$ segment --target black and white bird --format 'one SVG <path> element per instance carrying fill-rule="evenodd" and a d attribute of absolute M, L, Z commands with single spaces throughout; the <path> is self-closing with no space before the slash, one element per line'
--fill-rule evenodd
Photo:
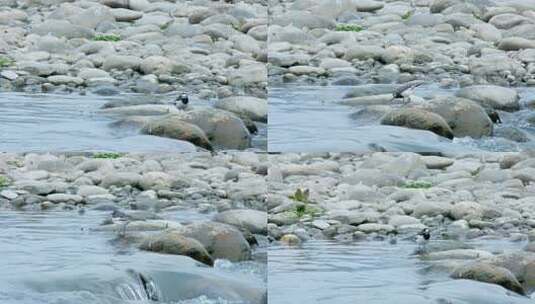
<path fill-rule="evenodd" d="M 175 105 L 177 109 L 181 110 L 185 110 L 187 107 L 189 102 L 189 98 L 187 94 L 185 93 L 183 93 L 179 95 L 175 101 Z"/>
<path fill-rule="evenodd" d="M 407 103 L 410 102 L 410 96 L 414 93 L 414 89 L 419 86 L 425 83 L 425 81 L 419 80 L 415 80 L 406 83 L 396 88 L 392 94 L 394 99 L 398 99 L 402 98 L 403 99 L 403 103 Z"/>
<path fill-rule="evenodd" d="M 423 230 L 419 232 L 416 236 L 416 242 L 418 246 L 417 250 L 416 251 L 417 254 L 421 254 L 426 253 L 426 246 L 429 241 L 431 237 L 431 234 L 429 229 L 428 228 L 424 228 Z"/>

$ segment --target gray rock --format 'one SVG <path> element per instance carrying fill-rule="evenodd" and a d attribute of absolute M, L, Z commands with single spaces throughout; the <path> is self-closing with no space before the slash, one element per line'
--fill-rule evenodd
<path fill-rule="evenodd" d="M 94 30 L 82 26 L 71 24 L 70 22 L 63 20 L 48 20 L 33 28 L 32 32 L 39 35 L 45 36 L 50 34 L 59 37 L 64 37 L 68 39 L 77 38 L 86 38 L 91 39 L 94 35 Z"/>
<path fill-rule="evenodd" d="M 519 95 L 515 89 L 490 85 L 478 85 L 474 86 L 464 87 L 457 92 L 457 96 L 473 100 L 477 102 L 484 107 L 511 112 L 520 110 Z"/>
<path fill-rule="evenodd" d="M 457 0 L 434 0 L 431 5 L 430 8 L 431 13 L 435 14 L 440 13 L 446 9 L 447 8 L 459 3 L 459 1 Z"/>
<path fill-rule="evenodd" d="M 214 261 L 210 255 L 201 243 L 195 239 L 182 236 L 179 232 L 170 230 L 172 231 L 166 231 L 156 235 L 148 237 L 144 240 L 140 246 L 140 249 L 150 251 L 162 253 L 188 256 L 202 263 L 212 266 Z"/>
<path fill-rule="evenodd" d="M 524 49 L 534 49 L 535 47 L 535 41 L 519 37 L 511 37 L 507 38 L 504 38 L 500 41 L 498 45 L 498 49 L 506 51 L 516 51 Z"/>
<path fill-rule="evenodd" d="M 355 3 L 355 7 L 357 11 L 364 12 L 374 12 L 383 8 L 384 6 L 385 5 L 381 2 L 372 0 L 362 0 Z"/>
<path fill-rule="evenodd" d="M 215 221 L 225 223 L 236 227 L 254 234 L 267 234 L 267 214 L 266 212 L 248 209 L 239 209 L 237 210 L 231 210 L 222 212 L 216 215 L 214 218 Z"/>
<path fill-rule="evenodd" d="M 241 117 L 245 117 L 255 121 L 267 122 L 268 108 L 267 99 L 263 99 L 250 96 L 232 96 L 234 97 L 229 97 L 219 100 L 215 103 L 215 107 L 234 113 Z"/>
<path fill-rule="evenodd" d="M 114 172 L 108 174 L 103 177 L 100 186 L 106 188 L 113 186 L 120 187 L 127 186 L 131 186 L 135 187 L 138 186 L 141 180 L 141 175 L 131 172 Z"/>
<path fill-rule="evenodd" d="M 61 193 L 57 193 L 53 194 L 49 194 L 46 199 L 54 203 L 67 203 L 71 202 L 75 203 L 79 203 L 83 201 L 83 199 L 80 195 L 76 195 Z"/>
<path fill-rule="evenodd" d="M 492 135 L 493 129 L 493 124 L 485 110 L 475 102 L 471 100 L 463 98 L 447 97 L 440 97 L 430 101 L 424 108 L 441 116 L 448 124 L 451 128 L 455 137 L 460 137 L 469 136 L 475 138 Z"/>
<path fill-rule="evenodd" d="M 499 29 L 509 29 L 515 26 L 527 23 L 533 23 L 527 18 L 523 16 L 515 14 L 507 13 L 503 14 L 500 14 L 493 17 L 489 20 L 489 23 Z"/>
<path fill-rule="evenodd" d="M 109 71 L 113 69 L 122 70 L 131 69 L 138 70 L 141 64 L 141 59 L 135 56 L 119 55 L 109 55 L 111 56 L 106 56 L 102 65 L 102 69 Z"/>
<path fill-rule="evenodd" d="M 181 74 L 190 72 L 190 68 L 186 65 L 182 64 L 163 56 L 151 56 L 142 60 L 140 64 L 140 69 L 143 73 L 148 74 L 162 75 L 163 74 Z"/>
<path fill-rule="evenodd" d="M 141 18 L 142 18 L 143 14 L 144 13 L 128 9 L 122 8 L 116 8 L 110 10 L 116 21 L 121 22 L 132 22 Z"/>
<path fill-rule="evenodd" d="M 212 144 L 203 130 L 198 126 L 183 120 L 181 120 L 181 116 L 173 115 L 168 115 L 161 118 L 153 120 L 144 125 L 141 131 L 144 134 L 153 135 L 188 141 L 198 146 L 209 150 L 213 150 Z"/>
<path fill-rule="evenodd" d="M 88 185 L 83 185 L 78 188 L 78 190 L 77 194 L 80 196 L 84 197 L 96 195 L 106 195 L 110 192 L 106 189 L 98 186 Z"/>
<path fill-rule="evenodd" d="M 0 77 L 2 77 L 9 80 L 14 80 L 18 78 L 18 74 L 16 72 L 8 70 L 4 70 L 0 72 Z"/>
<path fill-rule="evenodd" d="M 198 126 L 203 130 L 214 147 L 217 147 L 225 149 L 245 149 L 250 147 L 250 134 L 242 120 L 235 115 L 229 112 L 217 109 L 207 108 L 202 108 L 198 109 L 194 109 L 185 113 L 180 114 L 182 120 Z"/>
<path fill-rule="evenodd" d="M 457 268 L 452 274 L 452 277 L 458 279 L 467 279 L 479 281 L 494 284 L 496 284 L 520 294 L 524 295 L 525 292 L 522 286 L 511 272 L 504 268 L 489 264 L 480 262 L 474 262 Z"/>
<path fill-rule="evenodd" d="M 416 129 L 427 130 L 444 137 L 451 139 L 454 137 L 453 131 L 443 117 L 432 112 L 414 108 L 394 110 L 386 114 L 381 120 L 381 124 L 399 126 Z"/>
<path fill-rule="evenodd" d="M 475 31 L 475 36 L 483 40 L 495 43 L 496 42 L 501 41 L 502 37 L 501 31 L 497 29 L 497 28 L 490 24 L 484 23 L 478 23 L 471 26 L 471 30 Z"/>
<path fill-rule="evenodd" d="M 335 22 L 324 17 L 312 14 L 308 12 L 304 11 L 290 11 L 290 12 L 278 15 L 273 19 L 273 24 L 282 26 L 286 26 L 291 24 L 299 28 L 303 28 L 305 27 L 309 29 L 323 28 L 330 29 L 334 29 L 336 25 Z"/>
<path fill-rule="evenodd" d="M 179 233 L 186 237 L 192 238 L 198 240 L 207 250 L 210 255 L 215 259 L 227 259 L 233 262 L 247 260 L 251 258 L 251 250 L 247 241 L 239 230 L 227 224 L 212 222 L 200 222 L 188 225 L 179 230 Z"/>

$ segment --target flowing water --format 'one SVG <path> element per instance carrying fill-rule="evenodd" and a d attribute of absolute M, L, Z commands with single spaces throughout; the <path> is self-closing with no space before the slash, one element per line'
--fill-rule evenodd
<path fill-rule="evenodd" d="M 393 246 L 387 242 L 370 242 L 342 243 L 330 241 L 308 241 L 300 247 L 271 246 L 269 257 L 269 289 L 270 304 L 311 303 L 352 304 L 356 303 L 379 304 L 389 303 L 404 304 L 435 304 L 439 303 L 464 304 L 512 304 L 533 303 L 532 299 L 516 295 L 504 289 L 500 286 L 473 281 L 449 279 L 447 272 L 434 270 L 426 263 L 414 256 L 415 244 L 408 242 L 399 242 Z M 488 241 L 476 244 L 477 248 L 491 251 L 499 249 L 519 249 L 523 244 L 504 241 Z"/>
<path fill-rule="evenodd" d="M 140 135 L 138 128 L 122 127 L 118 128 L 113 124 L 114 118 L 98 113 L 100 107 L 108 101 L 145 98 L 148 102 L 161 98 L 172 98 L 157 96 L 144 96 L 135 94 L 106 97 L 91 95 L 82 96 L 73 94 L 69 95 L 5 93 L 0 93 L 0 135 L 1 151 L 6 152 L 53 151 L 89 151 L 146 152 L 189 152 L 197 150 L 192 144 L 185 142 L 156 136 Z M 260 150 L 265 150 L 267 134 L 265 123 L 259 126 L 259 133 L 252 138 L 253 149 Z"/>
<path fill-rule="evenodd" d="M 393 126 L 384 126 L 379 124 L 378 120 L 361 120 L 352 118 L 351 114 L 357 112 L 358 107 L 351 107 L 340 103 L 346 93 L 350 92 L 352 87 L 348 86 L 287 86 L 283 87 L 270 88 L 269 95 L 269 150 L 274 152 L 313 151 L 364 151 L 375 150 L 379 147 L 391 151 L 445 152 L 450 153 L 482 150 L 495 151 L 515 151 L 535 148 L 535 142 L 518 143 L 496 137 L 489 137 L 480 139 L 464 138 L 456 138 L 452 141 L 429 132 L 425 131 Z M 526 118 L 534 113 L 525 106 L 526 101 L 535 99 L 535 89 L 518 88 L 521 98 L 521 102 L 524 106 L 521 111 L 513 113 L 501 113 L 503 122 L 498 128 L 509 126 L 517 127 L 526 132 L 530 139 L 535 139 L 535 128 L 526 123 Z M 435 85 L 421 86 L 415 90 L 415 95 L 426 98 L 430 98 L 437 95 L 447 95 L 454 94 L 455 90 L 447 89 L 442 89 Z"/>
<path fill-rule="evenodd" d="M 142 252 L 117 240 L 115 234 L 108 232 L 99 232 L 92 230 L 110 214 L 91 210 L 79 215 L 76 211 L 64 212 L 24 212 L 2 211 L 0 220 L 0 303 L 19 304 L 55 304 L 66 303 L 89 304 L 154 303 L 148 299 L 157 295 L 160 303 L 247 303 L 249 299 L 255 300 L 259 297 L 265 297 L 266 271 L 265 258 L 239 263 L 217 260 L 214 268 L 204 266 L 186 257 Z M 188 212 L 172 212 L 164 215 L 180 222 L 205 219 L 209 216 Z"/>

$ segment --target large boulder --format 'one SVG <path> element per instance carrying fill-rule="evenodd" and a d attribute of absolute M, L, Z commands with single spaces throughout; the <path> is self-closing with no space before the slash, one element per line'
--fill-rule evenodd
<path fill-rule="evenodd" d="M 479 138 L 492 135 L 493 129 L 493 124 L 486 111 L 480 105 L 473 101 L 468 99 L 448 96 L 449 97 L 439 97 L 432 100 L 427 104 L 422 106 L 427 110 L 442 116 L 451 128 L 455 137 L 462 137 L 469 136 L 475 138 Z"/>
<path fill-rule="evenodd" d="M 256 234 L 267 234 L 267 213 L 263 211 L 254 210 L 248 209 L 238 209 L 236 210 L 231 210 L 222 212 L 216 215 L 214 218 L 215 221 L 225 223 L 236 227 L 243 230 Z"/>
<path fill-rule="evenodd" d="M 214 147 L 225 149 L 245 149 L 250 147 L 251 136 L 243 121 L 239 117 L 232 113 L 223 110 L 211 108 L 198 108 L 179 114 L 182 120 L 198 126 L 203 130 Z"/>
<path fill-rule="evenodd" d="M 510 271 L 505 268 L 482 262 L 474 262 L 459 267 L 453 271 L 452 277 L 458 279 L 467 279 L 496 284 L 520 294 L 524 295 L 525 291 L 514 275 Z"/>
<path fill-rule="evenodd" d="M 263 99 L 250 96 L 232 96 L 219 100 L 215 103 L 215 107 L 234 113 L 241 117 L 245 117 L 250 119 L 254 121 L 258 121 L 267 122 L 268 110 L 268 106 L 267 99 Z"/>
<path fill-rule="evenodd" d="M 176 139 L 187 141 L 192 143 L 198 146 L 210 150 L 214 150 L 208 138 L 203 130 L 196 125 L 182 120 L 180 116 L 176 115 L 168 115 L 161 118 L 152 120 L 143 126 L 141 130 L 143 134 L 153 135 Z"/>
<path fill-rule="evenodd" d="M 393 110 L 385 115 L 381 120 L 381 124 L 399 126 L 416 129 L 427 130 L 447 138 L 452 139 L 453 137 L 453 131 L 445 120 L 441 116 L 429 111 L 415 108 L 407 108 L 405 109 Z"/>
<path fill-rule="evenodd" d="M 180 255 L 188 256 L 205 264 L 212 266 L 213 264 L 213 259 L 201 243 L 195 239 L 182 236 L 179 232 L 171 230 L 169 231 L 165 231 L 161 233 L 147 237 L 140 246 L 140 249 L 155 252 Z"/>
<path fill-rule="evenodd" d="M 518 111 L 520 108 L 519 95 L 515 89 L 490 85 L 477 85 L 475 86 L 465 87 L 457 92 L 457 96 L 473 100 L 477 102 L 484 107 L 498 110 L 509 111 Z"/>
<path fill-rule="evenodd" d="M 211 222 L 198 222 L 183 227 L 179 231 L 183 236 L 196 239 L 205 247 L 210 255 L 214 258 L 227 259 L 231 261 L 239 261 L 251 259 L 251 250 L 249 244 L 241 232 L 232 226 L 223 223 Z"/>

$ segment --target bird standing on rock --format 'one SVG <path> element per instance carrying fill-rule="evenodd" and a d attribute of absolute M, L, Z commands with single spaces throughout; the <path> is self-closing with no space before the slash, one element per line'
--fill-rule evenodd
<path fill-rule="evenodd" d="M 183 93 L 179 95 L 175 101 L 175 105 L 177 109 L 181 110 L 185 110 L 187 107 L 189 102 L 189 98 L 187 94 L 185 93 Z"/>
<path fill-rule="evenodd" d="M 410 102 L 410 96 L 414 93 L 414 89 L 419 86 L 425 83 L 425 81 L 419 80 L 415 80 L 406 83 L 395 89 L 393 93 L 393 98 L 396 99 L 401 98 L 403 99 L 403 103 L 407 103 Z"/>

